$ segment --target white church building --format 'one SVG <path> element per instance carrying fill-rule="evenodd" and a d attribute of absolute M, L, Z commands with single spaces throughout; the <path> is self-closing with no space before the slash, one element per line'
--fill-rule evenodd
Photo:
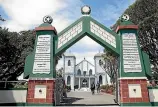
<path fill-rule="evenodd" d="M 110 82 L 110 78 L 106 72 L 101 68 L 99 64 L 99 60 L 102 60 L 101 53 L 96 54 L 94 57 L 94 65 L 92 64 L 84 58 L 80 63 L 76 64 L 76 57 L 71 53 L 65 53 L 64 56 L 64 70 L 63 77 L 64 75 L 65 82 L 67 86 L 71 86 L 72 91 L 74 88 L 75 87 L 79 88 L 77 89 L 88 88 L 86 89 L 90 88 L 91 84 L 94 82 L 96 84 L 98 82 L 102 85 L 112 84 Z"/>

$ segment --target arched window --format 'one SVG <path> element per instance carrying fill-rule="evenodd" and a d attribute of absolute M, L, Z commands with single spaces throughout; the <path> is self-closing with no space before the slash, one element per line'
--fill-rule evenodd
<path fill-rule="evenodd" d="M 70 85 L 71 77 L 69 75 L 67 78 L 67 85 Z"/>
<path fill-rule="evenodd" d="M 99 79 L 99 83 L 102 84 L 102 76 L 100 74 Z"/>
<path fill-rule="evenodd" d="M 86 75 L 86 71 L 84 71 L 83 73 L 84 77 Z"/>
<path fill-rule="evenodd" d="M 99 63 L 100 66 L 104 64 L 103 63 L 101 59 L 100 59 L 98 63 Z"/>
<path fill-rule="evenodd" d="M 92 69 L 89 70 L 89 75 L 92 75 Z"/>
<path fill-rule="evenodd" d="M 81 70 L 79 69 L 78 68 L 77 75 L 81 75 Z"/>
<path fill-rule="evenodd" d="M 71 66 L 71 62 L 72 61 L 68 60 L 68 66 Z"/>

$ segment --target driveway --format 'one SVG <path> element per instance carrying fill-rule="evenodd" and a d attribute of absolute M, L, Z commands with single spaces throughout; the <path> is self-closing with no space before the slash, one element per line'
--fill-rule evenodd
<path fill-rule="evenodd" d="M 96 93 L 93 95 L 92 96 L 91 92 L 87 91 L 88 92 L 84 91 L 72 91 L 68 93 L 67 94 L 67 98 L 65 98 L 63 104 L 61 105 L 67 105 L 71 106 L 78 105 L 85 106 L 83 105 L 87 106 L 87 105 L 91 106 L 93 105 L 100 106 L 105 105 L 103 106 L 110 105 L 110 106 L 115 105 L 116 107 L 116 103 L 114 101 L 115 96 L 109 94 L 103 93 Z"/>

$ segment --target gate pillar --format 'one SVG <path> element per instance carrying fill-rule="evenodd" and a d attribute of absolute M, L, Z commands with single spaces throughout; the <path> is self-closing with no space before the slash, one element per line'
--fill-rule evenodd
<path fill-rule="evenodd" d="M 123 106 L 135 106 L 139 105 L 143 106 L 145 105 L 149 105 L 149 99 L 147 85 L 147 78 L 145 74 L 145 69 L 143 61 L 142 55 L 139 44 L 138 39 L 138 33 L 137 35 L 138 26 L 133 24 L 133 23 L 128 20 L 122 20 L 122 21 L 118 27 L 117 26 L 116 32 L 119 34 L 120 38 L 120 67 L 119 72 L 120 70 L 119 77 L 119 83 L 120 105 Z M 128 18 L 128 15 L 127 17 L 124 18 Z"/>
<path fill-rule="evenodd" d="M 54 97 L 55 75 L 55 66 L 54 53 L 55 49 L 54 42 L 54 37 L 55 37 L 57 33 L 56 32 L 55 27 L 52 26 L 50 22 L 52 22 L 51 19 L 52 18 L 48 16 L 43 20 L 45 20 L 44 23 L 39 26 L 40 27 L 35 28 L 36 34 L 36 38 L 34 48 L 34 50 L 32 54 L 33 57 L 30 59 L 26 59 L 25 72 L 29 72 L 28 90 L 27 95 L 27 105 L 37 106 L 41 106 L 54 105 L 55 102 Z M 29 63 L 32 63 L 32 66 L 29 65 Z M 30 67 L 32 70 L 30 71 Z"/>

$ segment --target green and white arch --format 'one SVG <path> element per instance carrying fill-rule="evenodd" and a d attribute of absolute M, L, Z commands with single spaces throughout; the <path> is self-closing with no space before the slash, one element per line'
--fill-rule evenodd
<path fill-rule="evenodd" d="M 56 37 L 55 46 L 56 47 L 55 51 L 55 55 L 58 55 L 62 53 L 71 46 L 75 43 L 81 39 L 85 36 L 87 36 L 89 37 L 104 47 L 105 47 L 112 51 L 117 55 L 119 55 L 119 36 L 114 32 L 109 29 L 92 18 L 93 17 L 88 16 L 84 16 L 72 24 L 68 27 L 58 34 L 58 37 Z"/>

